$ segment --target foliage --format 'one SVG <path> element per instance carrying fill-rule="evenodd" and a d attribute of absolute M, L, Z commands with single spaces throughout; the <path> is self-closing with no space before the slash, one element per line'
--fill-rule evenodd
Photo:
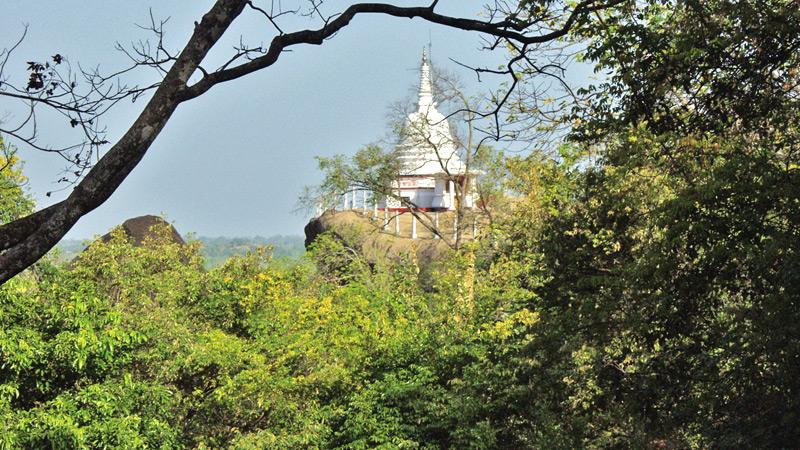
<path fill-rule="evenodd" d="M 756 1 L 752 0 L 670 1 L 651 0 L 642 2 L 631 2 L 623 7 L 598 13 L 598 19 L 581 31 L 581 38 L 588 38 L 589 45 L 584 57 L 596 63 L 596 71 L 611 74 L 603 82 L 588 89 L 593 98 L 592 107 L 581 111 L 587 123 L 584 132 L 601 136 L 610 129 L 616 131 L 645 120 L 656 132 L 693 133 L 698 131 L 723 132 L 735 126 L 740 134 L 770 126 L 794 130 L 798 96 L 798 56 L 800 13 L 793 2 L 782 0 Z"/>
<path fill-rule="evenodd" d="M 344 155 L 336 155 L 329 158 L 317 157 L 319 169 L 324 174 L 322 182 L 317 186 L 307 188 L 300 201 L 307 207 L 321 206 L 325 208 L 335 208 L 338 204 L 341 196 L 355 189 L 369 190 L 379 196 L 392 195 L 390 188 L 392 181 L 396 179 L 401 170 L 401 162 L 395 152 L 387 151 L 376 145 L 369 145 L 357 151 L 351 158 Z"/>
<path fill-rule="evenodd" d="M 554 411 L 563 417 L 585 446 L 738 447 L 786 447 L 797 441 L 796 380 L 788 374 L 797 370 L 796 328 L 788 323 L 797 319 L 796 258 L 798 241 L 796 209 L 800 180 L 797 176 L 795 54 L 786 50 L 797 40 L 796 15 L 785 2 L 714 2 L 642 2 L 601 15 L 586 56 L 612 75 L 607 82 L 591 90 L 594 108 L 584 111 L 573 136 L 596 153 L 591 161 L 550 213 L 533 220 L 520 219 L 510 227 L 509 253 L 542 258 L 539 272 L 548 280 L 541 291 L 542 322 L 553 338 L 565 340 L 557 352 L 551 352 L 547 366 L 559 367 Z"/>
<path fill-rule="evenodd" d="M 26 191 L 25 192 L 24 186 L 27 180 L 22 173 L 20 160 L 15 154 L 14 148 L 5 145 L 0 135 L 0 225 L 4 224 L 30 213 L 33 209 L 33 203 Z"/>
<path fill-rule="evenodd" d="M 423 278 L 414 261 L 370 264 L 357 249 L 358 236 L 320 235 L 305 256 L 291 265 L 277 262 L 262 248 L 205 271 L 199 245 L 171 243 L 165 227 L 137 248 L 117 229 L 106 242 L 96 242 L 68 267 L 45 262 L 0 287 L 0 448 L 792 448 L 799 440 L 800 319 L 800 184 L 794 91 L 767 83 L 765 77 L 782 77 L 793 57 L 781 47 L 796 40 L 793 11 L 774 1 L 759 9 L 749 2 L 654 2 L 631 3 L 601 14 L 584 56 L 613 73 L 604 89 L 595 91 L 588 111 L 553 157 L 537 154 L 494 161 L 504 176 L 495 193 L 514 192 L 511 212 L 496 219 L 483 239 L 446 254 Z M 692 91 L 691 107 L 680 106 Z M 743 84 L 730 81 L 738 70 Z"/>
<path fill-rule="evenodd" d="M 434 332 L 431 311 L 418 290 L 401 278 L 384 284 L 355 279 L 349 283 L 328 282 L 305 263 L 292 267 L 273 265 L 268 253 L 260 251 L 231 259 L 219 268 L 204 272 L 197 244 L 182 245 L 170 241 L 167 226 L 136 248 L 118 228 L 107 242 L 95 242 L 71 264 L 70 269 L 53 267 L 17 278 L 2 287 L 2 337 L 0 347 L 2 385 L 3 445 L 8 448 L 29 447 L 91 448 L 106 447 L 257 447 L 328 446 L 340 433 L 351 398 L 379 374 L 417 358 L 427 347 L 428 335 Z M 372 280 L 393 278 L 387 273 Z"/>

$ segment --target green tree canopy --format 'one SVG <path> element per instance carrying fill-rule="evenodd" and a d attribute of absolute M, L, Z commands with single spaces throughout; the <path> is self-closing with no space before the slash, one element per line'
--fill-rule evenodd
<path fill-rule="evenodd" d="M 4 144 L 2 137 L 0 135 L 0 225 L 11 221 L 30 213 L 33 208 L 33 202 L 25 190 L 25 183 L 28 181 L 22 173 L 22 164 L 17 156 L 14 148 Z"/>

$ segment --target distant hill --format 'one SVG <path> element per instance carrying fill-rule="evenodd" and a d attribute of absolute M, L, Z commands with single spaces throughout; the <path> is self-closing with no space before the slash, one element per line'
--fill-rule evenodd
<path fill-rule="evenodd" d="M 195 238 L 203 243 L 203 251 L 207 267 L 214 267 L 221 264 L 231 257 L 237 255 L 243 255 L 248 251 L 260 246 L 273 246 L 273 254 L 274 258 L 291 259 L 297 258 L 305 252 L 303 236 L 290 235 L 276 235 L 269 237 L 256 236 L 252 237 L 199 237 Z M 68 261 L 72 259 L 85 248 L 84 240 L 64 239 L 57 246 L 61 253 L 59 259 L 63 261 Z"/>

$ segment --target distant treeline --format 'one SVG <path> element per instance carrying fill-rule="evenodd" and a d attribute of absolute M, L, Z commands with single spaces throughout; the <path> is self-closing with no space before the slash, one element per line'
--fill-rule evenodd
<path fill-rule="evenodd" d="M 272 246 L 272 253 L 275 258 L 283 259 L 287 258 L 291 259 L 296 258 L 304 253 L 304 237 L 297 235 L 275 235 L 268 237 L 259 236 L 249 237 L 207 237 L 203 236 L 192 238 L 202 242 L 202 253 L 205 258 L 205 266 L 210 267 L 216 267 L 231 257 L 237 255 L 244 255 L 258 247 Z M 64 239 L 57 245 L 60 252 L 59 259 L 67 261 L 72 259 L 85 248 L 88 241 L 73 239 Z"/>
<path fill-rule="evenodd" d="M 270 237 L 257 236 L 253 237 L 197 237 L 203 244 L 202 252 L 206 261 L 206 266 L 211 267 L 217 266 L 236 255 L 242 255 L 258 247 L 272 246 L 272 253 L 275 258 L 296 258 L 302 255 L 305 250 L 303 237 L 298 235 L 275 235 Z"/>

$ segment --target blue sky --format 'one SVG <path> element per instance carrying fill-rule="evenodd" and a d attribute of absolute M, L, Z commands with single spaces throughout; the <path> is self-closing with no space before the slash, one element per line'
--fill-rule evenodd
<path fill-rule="evenodd" d="M 205 95 L 180 107 L 141 163 L 106 204 L 86 216 L 68 233 L 67 238 L 90 238 L 131 217 L 144 214 L 165 214 L 182 233 L 235 236 L 285 234 L 301 234 L 308 217 L 293 212 L 302 187 L 319 181 L 314 156 L 350 153 L 387 135 L 390 104 L 412 97 L 418 78 L 418 67 L 422 48 L 432 40 L 434 64 L 459 74 L 471 93 L 492 87 L 449 61 L 449 57 L 475 65 L 497 65 L 505 55 L 481 52 L 478 34 L 446 29 L 417 20 L 371 16 L 359 18 L 324 45 L 299 47 L 283 55 L 273 67 L 217 87 Z M 147 1 L 98 0 L 39 2 L 5 0 L 0 21 L 0 47 L 8 47 L 29 24 L 28 36 L 7 71 L 14 77 L 24 76 L 24 60 L 43 60 L 56 52 L 85 67 L 99 66 L 109 72 L 125 65 L 125 57 L 113 49 L 116 41 L 124 45 L 150 36 L 134 24 L 148 22 L 148 7 L 156 17 L 171 17 L 166 27 L 168 48 L 179 50 L 186 41 L 193 25 L 213 1 Z M 55 193 L 50 200 L 43 193 L 55 189 L 64 161 L 19 145 L 31 191 L 41 206 L 65 197 L 68 192 Z M 221 58 L 242 35 L 252 42 L 268 42 L 274 32 L 252 11 L 242 17 L 210 60 Z M 112 143 L 131 124 L 145 102 L 119 105 L 106 121 Z M 444 11 L 467 17 L 480 9 L 481 1 L 443 0 Z M 70 138 L 59 128 L 42 122 L 42 142 L 58 143 Z M 130 84 L 152 79 L 152 73 L 142 72 L 128 77 Z M 0 116 L 17 113 L 5 99 L 0 105 Z M 300 18 L 287 27 L 291 30 L 313 25 Z"/>

